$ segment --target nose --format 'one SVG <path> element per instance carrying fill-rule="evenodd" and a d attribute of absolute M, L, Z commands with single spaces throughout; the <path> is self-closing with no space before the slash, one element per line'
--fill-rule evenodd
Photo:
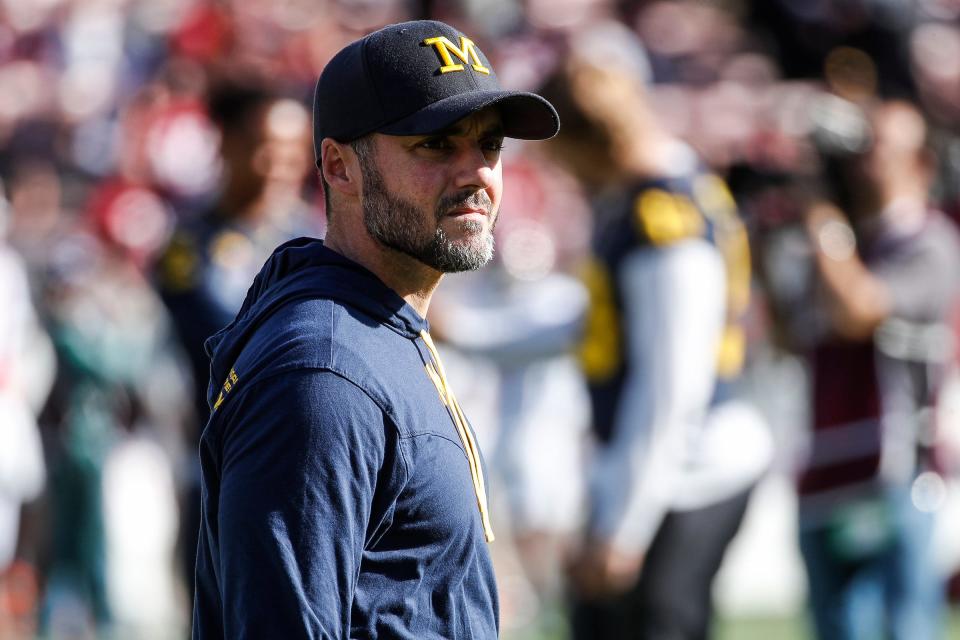
<path fill-rule="evenodd" d="M 477 143 L 463 146 L 454 161 L 454 182 L 457 189 L 480 189 L 489 191 L 495 189 L 500 178 L 500 165 L 499 154 L 492 154 Z"/>

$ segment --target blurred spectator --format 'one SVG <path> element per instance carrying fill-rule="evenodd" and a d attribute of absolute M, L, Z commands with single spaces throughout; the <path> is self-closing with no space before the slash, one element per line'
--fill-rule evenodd
<path fill-rule="evenodd" d="M 44 486 L 46 471 L 36 417 L 52 382 L 53 372 L 52 350 L 33 309 L 25 270 L 20 259 L 7 245 L 4 237 L 8 214 L 6 202 L 2 200 L 3 209 L 0 213 L 0 308 L 4 309 L 0 317 L 0 638 L 27 637 L 35 631 L 33 621 L 36 611 L 38 583 L 34 565 L 36 558 L 18 549 L 21 505 L 37 498 Z"/>
<path fill-rule="evenodd" d="M 826 0 L 814 3 L 799 3 L 786 0 L 749 2 L 750 18 L 767 40 L 764 44 L 775 50 L 777 59 L 788 78 L 815 77 L 825 74 L 837 80 L 838 74 L 860 82 L 867 80 L 878 85 L 885 94 L 910 95 L 914 89 L 909 63 L 908 44 L 910 31 L 924 15 L 923 2 L 890 2 L 886 0 Z M 877 73 L 878 66 L 884 70 L 882 74 Z"/>
<path fill-rule="evenodd" d="M 275 96 L 269 89 L 253 85 L 225 84 L 216 88 L 210 98 L 209 115 L 219 130 L 223 181 L 213 208 L 181 224 L 159 261 L 157 272 L 159 290 L 172 315 L 181 344 L 191 364 L 195 426 L 189 430 L 190 452 L 194 452 L 209 412 L 206 399 L 209 363 L 204 347 L 205 340 L 233 320 L 256 273 L 276 246 L 289 239 L 316 231 L 314 210 L 302 197 L 303 182 L 313 163 L 310 144 L 311 128 L 309 114 L 300 103 Z M 199 529 L 199 461 L 191 453 L 186 502 L 184 506 L 182 542 L 184 576 L 192 576 L 196 550 L 196 536 Z"/>
<path fill-rule="evenodd" d="M 217 90 L 210 100 L 210 116 L 219 129 L 224 180 L 213 208 L 194 219 L 187 219 L 177 230 L 159 262 L 157 276 L 161 292 L 173 315 L 184 349 L 194 366 L 197 386 L 195 405 L 199 422 L 204 424 L 207 412 L 205 398 L 208 366 L 203 341 L 231 321 L 243 300 L 249 283 L 273 248 L 287 239 L 317 229 L 311 223 L 312 208 L 302 197 L 303 182 L 312 164 L 309 145 L 310 123 L 308 112 L 297 102 L 278 98 L 265 89 L 241 86 L 225 86 Z"/>
<path fill-rule="evenodd" d="M 66 223 L 62 204 L 63 181 L 51 158 L 16 157 L 11 164 L 9 186 L 10 201 L 9 240 L 11 246 L 21 255 L 31 275 L 33 288 L 39 286 L 56 238 L 61 234 Z"/>
<path fill-rule="evenodd" d="M 808 191 L 804 221 L 812 253 L 814 277 L 806 295 L 797 286 L 782 287 L 775 277 L 771 289 L 794 345 L 808 353 L 812 380 L 812 441 L 800 480 L 800 543 L 809 578 L 811 603 L 818 636 L 825 640 L 883 637 L 923 640 L 941 637 L 943 589 L 931 545 L 934 517 L 945 496 L 945 484 L 936 471 L 932 406 L 944 369 L 953 356 L 951 330 L 947 324 L 960 291 L 960 240 L 953 225 L 927 203 L 936 158 L 929 152 L 926 123 L 915 106 L 903 101 L 885 101 L 859 109 L 850 104 L 847 132 L 854 134 L 843 147 L 826 147 L 827 184 L 817 193 Z"/>
<path fill-rule="evenodd" d="M 573 635 L 578 638 L 703 638 L 708 635 L 712 614 L 710 589 L 726 548 L 739 528 L 751 489 L 771 460 L 771 440 L 757 412 L 734 396 L 733 386 L 744 362 L 745 339 L 741 322 L 749 298 L 750 266 L 746 237 L 733 201 L 722 180 L 704 170 L 693 151 L 663 131 L 646 101 L 641 79 L 604 63 L 614 57 L 627 60 L 644 55 L 629 32 L 614 24 L 576 35 L 572 54 L 543 90 L 558 109 L 564 127 L 553 143 L 554 155 L 574 172 L 594 198 L 595 220 L 594 257 L 585 276 L 591 299 L 581 357 L 593 401 L 593 429 L 598 441 L 591 472 L 586 538 L 572 570 L 576 595 Z"/>
<path fill-rule="evenodd" d="M 42 623 L 44 630 L 52 634 L 79 633 L 85 629 L 105 633 L 113 624 L 107 572 L 109 559 L 103 505 L 103 469 L 112 450 L 125 431 L 164 424 L 151 413 L 156 406 L 167 411 L 185 401 L 167 381 L 166 400 L 159 405 L 151 401 L 154 380 L 163 380 L 170 356 L 167 320 L 160 302 L 129 255 L 93 231 L 99 227 L 78 223 L 55 241 L 48 263 L 43 302 L 59 362 L 56 384 L 43 416 L 44 427 L 50 430 L 48 453 L 50 485 L 49 502 L 51 533 Z"/>

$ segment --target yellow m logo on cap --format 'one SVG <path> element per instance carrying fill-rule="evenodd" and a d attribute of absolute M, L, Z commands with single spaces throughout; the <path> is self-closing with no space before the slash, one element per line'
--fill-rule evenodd
<path fill-rule="evenodd" d="M 474 70 L 485 74 L 490 74 L 490 69 L 484 66 L 477 53 L 474 42 L 461 34 L 459 47 L 454 44 L 445 36 L 428 38 L 423 41 L 424 44 L 435 48 L 443 63 L 439 70 L 441 74 L 457 71 L 461 71 L 465 68 L 463 64 L 455 63 L 451 55 L 452 54 L 466 64 L 470 64 Z"/>

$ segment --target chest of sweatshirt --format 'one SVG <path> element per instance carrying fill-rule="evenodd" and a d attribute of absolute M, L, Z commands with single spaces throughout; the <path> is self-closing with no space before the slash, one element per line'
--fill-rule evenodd
<path fill-rule="evenodd" d="M 372 542 L 392 547 L 390 536 L 399 536 L 409 544 L 435 545 L 454 539 L 468 541 L 486 554 L 484 539 L 492 536 L 488 519 L 480 505 L 479 493 L 486 498 L 484 478 L 486 469 L 472 430 L 451 392 L 430 337 L 405 331 L 342 304 L 323 299 L 308 299 L 286 306 L 261 325 L 240 354 L 219 391 L 225 404 L 248 387 L 281 382 L 284 373 L 299 370 L 327 370 L 342 376 L 364 391 L 378 406 L 395 428 L 398 452 L 393 469 L 380 475 L 384 483 L 369 499 L 384 507 L 389 525 L 381 531 L 370 531 Z M 211 419 L 210 428 L 217 429 L 217 410 Z"/>

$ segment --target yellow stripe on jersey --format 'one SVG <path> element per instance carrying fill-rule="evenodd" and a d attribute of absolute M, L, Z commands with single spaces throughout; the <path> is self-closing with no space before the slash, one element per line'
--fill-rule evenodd
<path fill-rule="evenodd" d="M 614 296 L 614 285 L 609 271 L 603 263 L 596 259 L 588 259 L 581 269 L 581 279 L 587 289 L 589 296 L 589 305 L 582 339 L 579 346 L 578 355 L 584 373 L 590 382 L 603 382 L 613 377 L 619 369 L 622 363 L 621 345 L 622 340 L 617 307 Z"/>
<path fill-rule="evenodd" d="M 739 375 L 744 365 L 746 349 L 746 337 L 743 328 L 737 325 L 727 325 L 724 330 L 718 350 L 717 363 L 717 374 L 719 378 L 728 380 Z"/>
<path fill-rule="evenodd" d="M 635 220 L 646 237 L 655 245 L 668 245 L 687 238 L 703 236 L 705 226 L 704 220 L 691 200 L 685 196 L 654 188 L 643 191 L 637 198 L 634 205 Z"/>

